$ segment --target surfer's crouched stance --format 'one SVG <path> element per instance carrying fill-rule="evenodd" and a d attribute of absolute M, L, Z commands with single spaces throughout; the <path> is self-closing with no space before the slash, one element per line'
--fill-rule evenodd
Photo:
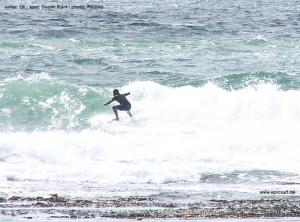
<path fill-rule="evenodd" d="M 105 106 L 109 104 L 114 101 L 116 101 L 120 103 L 120 105 L 117 105 L 112 107 L 113 111 L 115 114 L 116 118 L 113 120 L 119 120 L 118 112 L 117 110 L 123 111 L 127 111 L 128 114 L 131 118 L 132 116 L 132 115 L 130 111 L 131 107 L 131 105 L 129 101 L 127 100 L 126 96 L 130 95 L 130 92 L 122 94 L 119 93 L 118 89 L 114 89 L 113 92 L 113 98 L 108 102 L 103 105 Z"/>

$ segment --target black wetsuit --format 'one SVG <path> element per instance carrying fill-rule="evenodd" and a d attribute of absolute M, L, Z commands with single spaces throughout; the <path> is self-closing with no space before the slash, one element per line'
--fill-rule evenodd
<path fill-rule="evenodd" d="M 127 100 L 126 96 L 130 94 L 128 93 L 124 93 L 126 94 L 119 94 L 114 96 L 111 101 L 116 101 L 120 103 L 121 104 L 113 107 L 114 108 L 118 110 L 125 111 L 129 111 L 131 109 L 131 105 L 129 101 Z"/>

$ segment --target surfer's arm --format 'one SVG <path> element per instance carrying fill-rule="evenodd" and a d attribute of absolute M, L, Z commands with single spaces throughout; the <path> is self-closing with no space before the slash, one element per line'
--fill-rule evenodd
<path fill-rule="evenodd" d="M 111 100 L 104 104 L 104 106 L 105 106 L 111 103 L 116 100 L 116 97 L 113 97 Z"/>
<path fill-rule="evenodd" d="M 108 101 L 108 102 L 104 104 L 104 106 L 108 105 L 112 102 L 114 101 L 112 100 Z"/>
<path fill-rule="evenodd" d="M 131 95 L 130 94 L 130 92 L 126 93 L 122 94 L 125 96 Z"/>

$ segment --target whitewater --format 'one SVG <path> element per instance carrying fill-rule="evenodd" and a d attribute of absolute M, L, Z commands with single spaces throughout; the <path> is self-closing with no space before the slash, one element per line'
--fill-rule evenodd
<path fill-rule="evenodd" d="M 300 99 L 300 93 L 296 90 L 283 91 L 273 84 L 262 84 L 235 90 L 225 90 L 210 82 L 201 87 L 186 86 L 171 88 L 152 82 L 135 82 L 120 88 L 121 92 L 131 91 L 129 98 L 133 105 L 132 111 L 135 116 L 131 119 L 124 113 L 120 113 L 120 122 L 112 122 L 113 114 L 110 108 L 103 107 L 103 103 L 96 104 L 101 111 L 97 112 L 90 112 L 88 117 L 81 115 L 94 101 L 94 97 L 87 101 L 86 95 L 92 92 L 103 101 L 111 96 L 112 89 L 97 89 L 72 86 L 72 91 L 67 92 L 62 89 L 59 94 L 40 101 L 34 100 L 27 108 L 35 107 L 38 115 L 45 116 L 45 109 L 50 110 L 48 117 L 53 125 L 29 131 L 8 130 L 0 132 L 1 184 L 20 183 L 24 185 L 1 188 L 2 195 L 6 196 L 18 194 L 27 195 L 36 195 L 34 189 L 27 183 L 37 184 L 42 183 L 43 189 L 37 192 L 41 195 L 47 195 L 54 188 L 45 184 L 59 183 L 75 184 L 82 189 L 75 193 L 79 196 L 92 195 L 84 184 L 93 184 L 100 187 L 124 186 L 120 184 L 132 184 L 134 188 L 131 193 L 144 194 L 145 190 L 136 190 L 136 185 L 151 186 L 151 192 L 157 193 L 156 186 L 172 184 L 184 184 L 185 188 L 194 189 L 195 184 L 243 184 L 245 188 L 239 191 L 247 193 L 250 184 L 262 185 L 269 184 L 299 183 L 299 145 L 298 134 L 300 122 L 299 113 L 300 105 L 294 102 Z M 62 103 L 66 107 L 74 107 L 66 114 L 58 117 L 55 110 L 56 103 Z M 39 81 L 51 86 L 53 80 L 49 78 L 31 79 L 22 79 L 21 82 L 29 84 Z M 72 126 L 85 121 L 83 129 L 72 130 Z M 63 194 L 70 194 L 64 184 L 59 190 Z M 14 112 L 6 108 L 7 119 Z M 83 101 L 78 100 L 77 94 L 81 94 Z M 26 94 L 21 98 L 26 104 Z M 62 127 L 58 123 L 70 124 Z M 120 193 L 125 192 L 120 188 Z"/>

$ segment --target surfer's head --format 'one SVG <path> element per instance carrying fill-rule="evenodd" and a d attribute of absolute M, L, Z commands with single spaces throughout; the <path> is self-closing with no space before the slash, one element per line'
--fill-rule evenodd
<path fill-rule="evenodd" d="M 118 89 L 114 89 L 113 92 L 113 96 L 119 95 L 120 94 Z"/>

